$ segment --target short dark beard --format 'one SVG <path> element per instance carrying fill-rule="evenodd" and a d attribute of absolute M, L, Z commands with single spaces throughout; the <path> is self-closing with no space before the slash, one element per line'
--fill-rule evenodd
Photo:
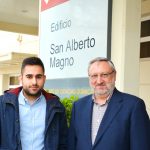
<path fill-rule="evenodd" d="M 30 97 L 30 96 L 33 97 L 37 98 L 38 97 L 41 95 L 41 91 L 40 89 L 37 93 L 33 94 L 28 91 L 29 90 L 23 89 L 23 93 L 25 93 L 25 95 L 26 95 Z"/>

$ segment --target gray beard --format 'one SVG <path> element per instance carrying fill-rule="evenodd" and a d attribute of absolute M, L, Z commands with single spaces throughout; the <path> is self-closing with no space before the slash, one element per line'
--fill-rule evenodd
<path fill-rule="evenodd" d="M 112 85 L 110 89 L 106 91 L 96 91 L 95 94 L 97 96 L 110 95 L 113 91 L 115 87 L 115 85 Z"/>

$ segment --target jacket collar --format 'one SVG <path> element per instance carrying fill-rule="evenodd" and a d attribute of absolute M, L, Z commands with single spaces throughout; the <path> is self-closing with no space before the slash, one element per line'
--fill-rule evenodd
<path fill-rule="evenodd" d="M 6 93 L 11 93 L 17 96 L 18 96 L 22 89 L 22 86 L 5 92 Z M 43 88 L 42 93 L 45 97 L 47 101 L 48 100 L 55 97 L 59 98 L 57 96 L 51 93 L 47 93 Z"/>
<path fill-rule="evenodd" d="M 18 104 L 18 96 L 22 89 L 22 86 L 19 87 L 11 90 L 5 91 L 4 98 L 5 96 L 5 101 L 3 102 L 8 103 L 15 105 L 17 102 Z M 58 102 L 59 98 L 59 97 L 51 93 L 47 93 L 43 88 L 42 93 L 44 96 L 48 105 L 51 105 L 51 107 L 61 107 L 60 103 Z"/>

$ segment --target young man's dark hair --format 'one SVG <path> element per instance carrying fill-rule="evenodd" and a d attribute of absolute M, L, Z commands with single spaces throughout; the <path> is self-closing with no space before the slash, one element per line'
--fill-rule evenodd
<path fill-rule="evenodd" d="M 45 71 L 44 65 L 40 58 L 36 57 L 27 57 L 29 58 L 25 58 L 22 63 L 21 69 L 21 73 L 22 73 L 24 68 L 26 67 L 24 66 L 31 65 L 38 65 L 42 67 L 44 73 Z"/>

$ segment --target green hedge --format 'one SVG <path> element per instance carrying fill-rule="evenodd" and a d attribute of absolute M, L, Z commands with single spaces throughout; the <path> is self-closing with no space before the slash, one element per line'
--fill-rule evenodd
<path fill-rule="evenodd" d="M 79 97 L 75 95 L 71 95 L 70 97 L 66 97 L 62 99 L 61 100 L 62 103 L 66 109 L 66 114 L 68 126 L 70 125 L 71 114 L 73 102 L 77 101 L 79 98 Z"/>

